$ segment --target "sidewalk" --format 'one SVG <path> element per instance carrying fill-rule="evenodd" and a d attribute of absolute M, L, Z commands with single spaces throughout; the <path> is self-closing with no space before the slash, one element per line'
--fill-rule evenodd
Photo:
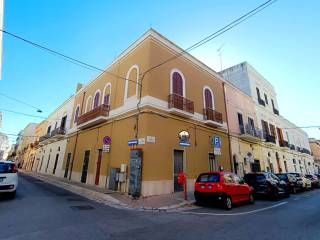
<path fill-rule="evenodd" d="M 130 197 L 127 193 L 116 192 L 94 186 L 85 184 L 79 182 L 71 181 L 67 179 L 63 178 L 59 178 L 54 176 L 27 171 L 19 170 L 24 174 L 31 176 L 43 181 L 72 192 L 87 198 L 104 204 L 113 207 L 118 208 L 122 208 L 140 210 L 144 210 L 163 211 L 172 210 L 184 207 L 190 206 L 194 201 L 193 193 L 188 193 L 188 201 L 185 202 L 183 192 L 168 194 L 146 197 L 141 197 L 138 199 L 134 199 Z"/>

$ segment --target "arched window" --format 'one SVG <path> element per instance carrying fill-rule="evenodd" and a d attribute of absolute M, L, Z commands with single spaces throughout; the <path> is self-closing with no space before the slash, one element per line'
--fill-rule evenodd
<path fill-rule="evenodd" d="M 184 97 L 186 96 L 185 85 L 185 80 L 184 76 L 181 71 L 180 71 L 177 69 L 173 69 L 171 70 L 170 79 L 170 94 L 175 94 Z"/>
<path fill-rule="evenodd" d="M 131 66 L 127 73 L 126 77 L 125 86 L 124 101 L 131 97 L 139 95 L 138 94 L 138 89 L 139 73 L 139 69 L 138 65 L 134 64 L 136 65 Z"/>
<path fill-rule="evenodd" d="M 74 119 L 74 122 L 77 123 L 79 115 L 80 107 L 80 106 L 79 104 L 76 108 Z"/>
<path fill-rule="evenodd" d="M 85 112 L 91 111 L 92 109 L 92 96 L 90 96 L 87 98 Z"/>
<path fill-rule="evenodd" d="M 179 96 L 183 96 L 183 82 L 182 77 L 178 72 L 174 72 L 172 77 L 173 93 L 179 95 Z"/>
<path fill-rule="evenodd" d="M 205 86 L 203 90 L 204 107 L 206 109 L 213 109 L 215 108 L 214 105 L 213 93 L 211 89 L 209 87 Z"/>
<path fill-rule="evenodd" d="M 99 106 L 100 100 L 100 90 L 96 91 L 94 98 L 93 109 L 97 108 Z"/>
<path fill-rule="evenodd" d="M 110 105 L 111 88 L 111 83 L 107 83 L 105 87 L 104 86 L 103 95 L 103 104 L 108 105 Z"/>

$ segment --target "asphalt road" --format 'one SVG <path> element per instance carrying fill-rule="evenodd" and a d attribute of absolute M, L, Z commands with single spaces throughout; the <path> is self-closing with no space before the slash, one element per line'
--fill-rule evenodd
<path fill-rule="evenodd" d="M 258 201 L 253 205 L 245 205 L 239 206 L 230 211 L 227 211 L 212 207 L 206 208 L 191 208 L 182 212 L 168 213 L 164 212 L 160 213 L 144 212 L 129 210 L 116 209 L 97 203 L 28 176 L 20 175 L 20 184 L 16 199 L 10 200 L 3 196 L 0 197 L 0 239 L 10 240 L 15 239 L 62 239 L 72 240 L 91 239 L 185 239 L 226 239 L 231 240 L 244 239 L 270 239 L 275 240 L 279 239 L 292 240 L 299 239 L 320 240 L 320 191 L 318 190 L 296 195 L 292 195 L 290 199 L 284 199 L 276 202 L 268 201 Z"/>

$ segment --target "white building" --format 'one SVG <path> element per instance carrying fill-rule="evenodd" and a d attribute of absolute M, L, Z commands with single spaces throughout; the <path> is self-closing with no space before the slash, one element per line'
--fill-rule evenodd
<path fill-rule="evenodd" d="M 2 160 L 6 159 L 10 150 L 10 148 L 9 139 L 7 135 L 3 134 L 0 131 L 0 160 Z"/>
<path fill-rule="evenodd" d="M 0 0 L 0 29 L 3 29 L 3 25 L 4 13 L 4 0 Z M 2 71 L 2 42 L 3 34 L 4 33 L 0 32 L 0 79 L 1 81 Z"/>
<path fill-rule="evenodd" d="M 62 172 L 62 168 L 65 151 L 67 143 L 67 139 L 65 137 L 70 131 L 70 125 L 72 117 L 72 113 L 74 105 L 74 96 L 71 97 L 63 103 L 52 113 L 49 116 L 46 120 L 47 124 L 46 134 L 40 137 L 39 142 L 39 147 L 36 153 L 36 162 L 32 170 L 37 171 L 42 173 L 54 175 L 59 177 L 63 177 L 64 173 Z"/>
<path fill-rule="evenodd" d="M 314 164 L 310 149 L 307 133 L 300 129 L 284 117 L 280 115 L 277 100 L 277 96 L 274 87 L 248 63 L 244 62 L 224 70 L 220 74 L 228 81 L 237 87 L 252 98 L 255 104 L 255 109 L 252 109 L 257 117 L 258 128 L 262 129 L 264 141 L 261 144 L 261 154 L 260 158 L 262 158 L 261 169 L 264 170 L 274 172 L 291 172 L 314 173 Z"/>

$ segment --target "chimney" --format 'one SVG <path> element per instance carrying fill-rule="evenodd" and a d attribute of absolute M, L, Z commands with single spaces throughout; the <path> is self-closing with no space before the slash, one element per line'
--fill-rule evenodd
<path fill-rule="evenodd" d="M 76 92 L 77 93 L 83 86 L 83 84 L 79 83 L 77 83 Z"/>

